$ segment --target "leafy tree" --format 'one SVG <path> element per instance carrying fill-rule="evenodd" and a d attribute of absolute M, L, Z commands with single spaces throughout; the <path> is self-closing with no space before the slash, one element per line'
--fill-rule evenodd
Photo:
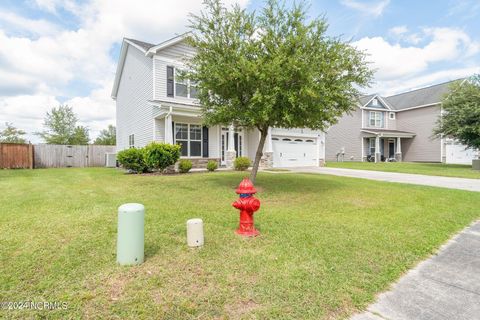
<path fill-rule="evenodd" d="M 26 134 L 26 132 L 22 130 L 18 129 L 11 123 L 6 122 L 5 124 L 5 128 L 4 130 L 0 132 L 0 142 L 7 143 L 17 143 L 21 144 L 26 143 L 26 141 L 22 136 Z"/>
<path fill-rule="evenodd" d="M 103 145 L 115 145 L 116 143 L 116 127 L 112 125 L 108 125 L 108 128 L 106 129 L 101 130 L 99 136 L 95 139 L 94 144 Z"/>
<path fill-rule="evenodd" d="M 358 88 L 368 85 L 372 75 L 365 61 L 365 54 L 337 38 L 326 36 L 327 24 L 325 18 L 307 19 L 305 4 L 296 4 L 290 9 L 274 0 L 268 0 L 260 13 L 250 13 L 237 6 L 228 11 L 219 0 L 205 0 L 205 10 L 199 15 L 191 15 L 191 34 L 187 41 L 196 49 L 197 54 L 187 62 L 190 71 L 186 73 L 187 77 L 198 83 L 198 97 L 202 106 L 205 123 L 209 125 L 232 123 L 249 129 L 257 128 L 261 134 L 250 179 L 255 179 L 269 127 L 297 128 L 305 127 L 317 130 L 323 130 L 335 123 L 340 116 L 354 109 L 359 93 Z"/>
<path fill-rule="evenodd" d="M 44 139 L 46 143 L 51 144 L 73 145 L 74 144 L 88 144 L 89 140 L 88 128 L 81 126 L 77 126 L 78 119 L 71 107 L 60 105 L 62 106 L 52 108 L 52 110 L 45 115 L 44 126 L 49 128 L 37 134 Z"/>
<path fill-rule="evenodd" d="M 445 136 L 454 138 L 471 148 L 480 149 L 480 75 L 476 75 L 464 81 L 457 81 L 452 83 L 448 94 L 444 98 L 442 102 L 442 108 L 444 112 L 437 122 L 437 126 L 433 132 L 438 136 Z"/>

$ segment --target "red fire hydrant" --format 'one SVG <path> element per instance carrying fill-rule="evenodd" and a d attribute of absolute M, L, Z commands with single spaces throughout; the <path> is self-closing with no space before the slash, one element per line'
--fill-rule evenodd
<path fill-rule="evenodd" d="M 259 231 L 255 229 L 254 224 L 254 220 L 253 215 L 260 207 L 260 201 L 252 195 L 257 192 L 252 183 L 248 178 L 244 178 L 235 192 L 240 195 L 240 198 L 233 203 L 232 206 L 240 210 L 240 221 L 238 229 L 237 228 L 236 233 L 245 236 L 255 236 L 259 235 Z"/>

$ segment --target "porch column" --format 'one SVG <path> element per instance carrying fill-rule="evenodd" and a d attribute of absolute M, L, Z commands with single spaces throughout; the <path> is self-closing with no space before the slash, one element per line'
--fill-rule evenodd
<path fill-rule="evenodd" d="M 260 166 L 264 168 L 272 168 L 273 166 L 273 149 L 271 132 L 271 128 L 269 126 L 265 143 L 264 150 L 263 154 L 261 159 Z"/>
<path fill-rule="evenodd" d="M 375 163 L 381 162 L 380 144 L 380 137 L 377 135 L 375 139 Z"/>
<path fill-rule="evenodd" d="M 395 159 L 397 162 L 401 162 L 402 160 L 401 142 L 401 138 L 399 137 L 397 137 L 396 142 L 396 146 L 397 146 L 396 150 Z"/>
<path fill-rule="evenodd" d="M 235 147 L 234 136 L 235 132 L 233 124 L 229 126 L 228 135 L 228 147 L 226 153 L 226 165 L 229 169 L 234 167 L 234 161 L 236 157 L 236 152 Z"/>
<path fill-rule="evenodd" d="M 171 113 L 169 112 L 165 117 L 165 136 L 164 134 L 165 143 L 172 144 L 174 143 L 173 136 L 172 117 Z"/>

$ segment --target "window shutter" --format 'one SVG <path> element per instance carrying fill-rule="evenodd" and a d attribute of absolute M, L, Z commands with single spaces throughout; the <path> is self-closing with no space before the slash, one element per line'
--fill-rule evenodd
<path fill-rule="evenodd" d="M 174 97 L 174 67 L 170 66 L 167 66 L 167 97 Z"/>
<path fill-rule="evenodd" d="M 175 124 L 172 120 L 172 141 L 174 145 L 176 143 L 175 130 Z"/>
<path fill-rule="evenodd" d="M 202 128 L 202 136 L 203 142 L 202 140 L 203 148 L 203 158 L 208 158 L 209 156 L 208 148 L 209 142 L 208 131 L 209 133 L 208 127 L 204 126 Z"/>

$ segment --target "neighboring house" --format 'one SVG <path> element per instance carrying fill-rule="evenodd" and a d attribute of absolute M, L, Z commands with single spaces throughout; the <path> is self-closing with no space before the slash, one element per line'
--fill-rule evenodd
<path fill-rule="evenodd" d="M 444 94 L 448 93 L 450 82 L 440 84 L 387 97 L 383 97 L 376 94 L 361 97 L 359 104 L 353 112 L 342 117 L 337 124 L 333 125 L 326 133 L 326 161 L 363 161 L 372 160 L 377 162 L 388 160 L 422 162 L 470 163 L 474 156 L 474 152 L 450 139 L 441 139 L 433 137 L 433 130 L 442 111 L 441 106 L 441 101 Z"/>
<path fill-rule="evenodd" d="M 132 39 L 124 39 L 122 46 L 112 93 L 112 97 L 116 102 L 117 151 L 133 147 L 142 147 L 153 141 L 182 145 L 182 158 L 190 158 L 196 167 L 205 166 L 208 160 L 213 159 L 223 165 L 231 167 L 235 157 L 244 156 L 254 159 L 260 136 L 259 131 L 255 129 L 251 130 L 226 124 L 207 127 L 202 124 L 201 111 L 196 95 L 196 86 L 192 81 L 179 79 L 176 72 L 185 68 L 184 61 L 195 54 L 194 50 L 185 43 L 185 35 L 181 35 L 156 45 Z M 265 144 L 262 165 L 267 167 L 316 166 L 324 162 L 324 132 L 305 129 L 293 129 L 271 128 Z"/>

